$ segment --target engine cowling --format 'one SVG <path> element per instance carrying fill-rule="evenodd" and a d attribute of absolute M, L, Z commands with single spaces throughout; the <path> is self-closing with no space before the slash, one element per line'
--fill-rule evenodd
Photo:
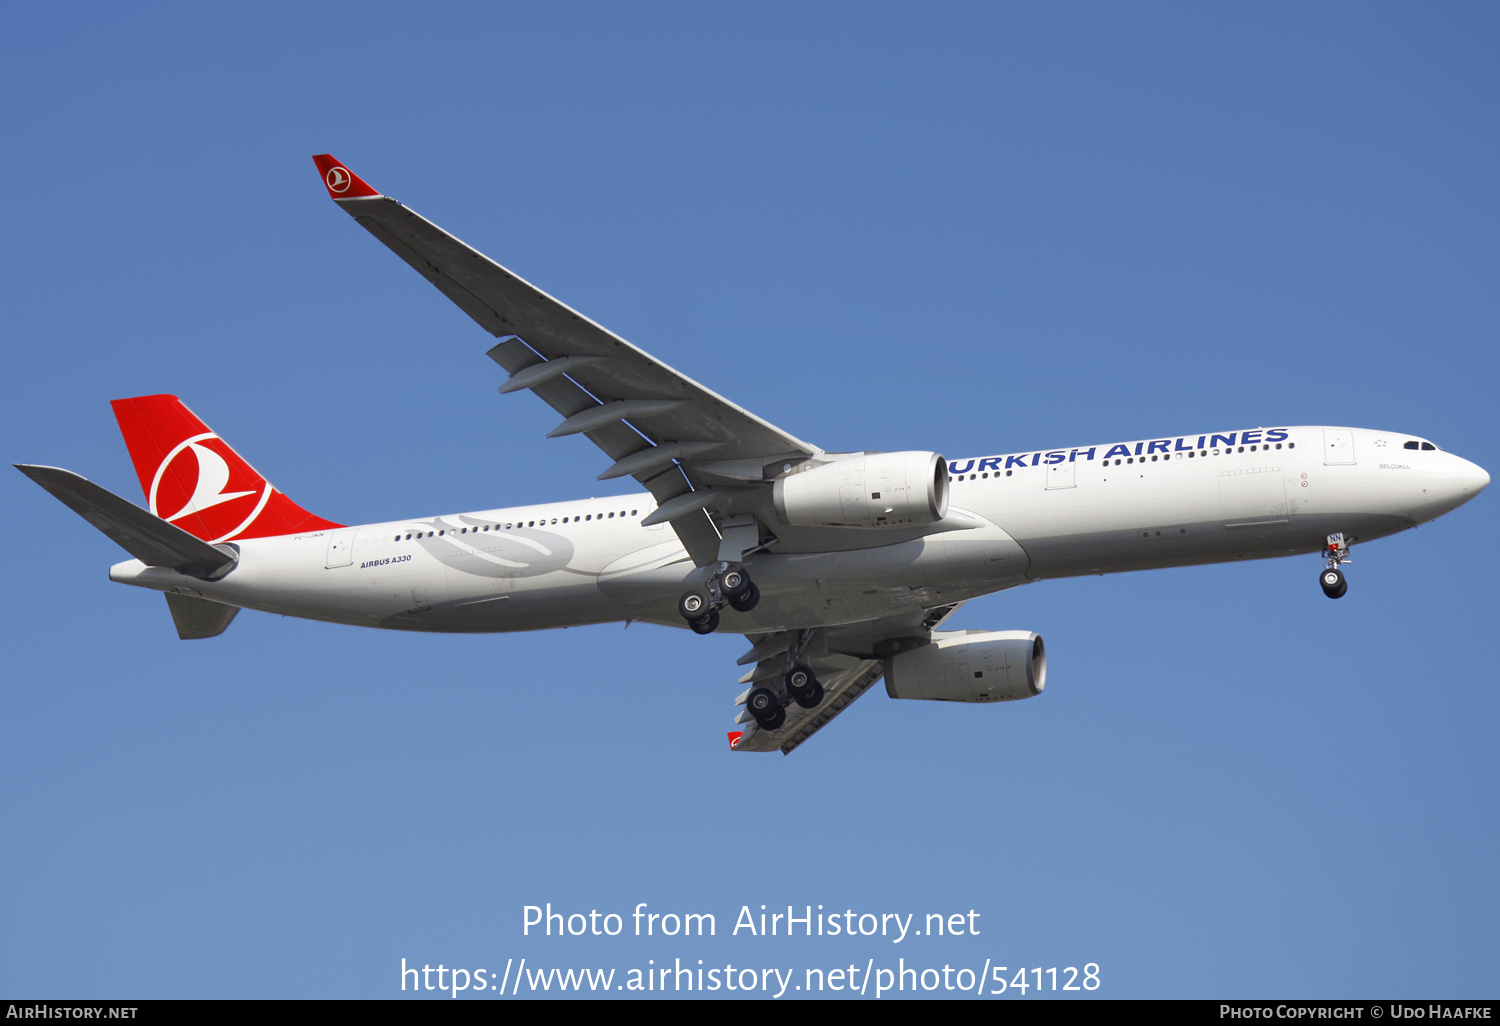
<path fill-rule="evenodd" d="M 1045 686 L 1046 670 L 1045 649 L 1040 635 L 1030 631 L 968 632 L 933 632 L 932 643 L 899 654 L 886 661 L 886 691 L 891 698 L 973 702 L 977 703 L 1025 699 L 1041 693 Z"/>
<path fill-rule="evenodd" d="M 876 528 L 921 526 L 934 523 L 946 515 L 949 479 L 946 460 L 934 452 L 913 451 L 869 454 L 842 459 L 776 479 L 772 495 L 776 511 L 786 522 L 798 526 Z"/>

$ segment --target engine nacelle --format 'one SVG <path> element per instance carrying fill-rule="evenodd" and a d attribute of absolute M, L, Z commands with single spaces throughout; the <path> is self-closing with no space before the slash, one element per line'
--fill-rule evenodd
<path fill-rule="evenodd" d="M 774 483 L 773 497 L 776 511 L 786 522 L 797 526 L 875 528 L 922 526 L 937 522 L 946 514 L 949 480 L 946 460 L 936 453 L 914 451 L 870 454 L 840 460 L 779 478 Z"/>
<path fill-rule="evenodd" d="M 899 654 L 886 661 L 886 692 L 893 698 L 972 702 L 989 702 L 1023 699 L 1037 695 L 1045 688 L 1046 666 L 1045 649 L 1040 635 L 1030 631 L 968 632 L 933 632 L 932 643 Z"/>

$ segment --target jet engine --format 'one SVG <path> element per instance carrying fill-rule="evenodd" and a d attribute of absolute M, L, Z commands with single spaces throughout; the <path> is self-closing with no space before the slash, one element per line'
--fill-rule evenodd
<path fill-rule="evenodd" d="M 1037 695 L 1045 688 L 1046 666 L 1045 649 L 1040 635 L 1030 631 L 968 632 L 933 632 L 931 643 L 898 654 L 886 661 L 886 689 L 891 698 L 971 702 L 979 703 L 1023 699 Z"/>
<path fill-rule="evenodd" d="M 949 482 L 947 464 L 943 457 L 933 452 L 912 451 L 906 452 L 863 454 L 795 472 L 774 481 L 773 499 L 776 511 L 786 522 L 796 526 L 870 528 L 922 526 L 937 522 L 946 514 Z"/>

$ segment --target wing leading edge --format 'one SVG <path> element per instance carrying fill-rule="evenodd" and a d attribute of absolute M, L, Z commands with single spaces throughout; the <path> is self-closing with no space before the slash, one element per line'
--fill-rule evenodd
<path fill-rule="evenodd" d="M 718 558 L 720 533 L 706 507 L 714 501 L 696 465 L 701 461 L 743 461 L 746 466 L 816 456 L 821 450 L 790 435 L 667 366 L 531 284 L 388 196 L 379 193 L 329 154 L 314 156 L 332 200 L 492 335 L 502 339 L 488 354 L 511 375 L 501 392 L 530 389 L 564 418 L 548 435 L 583 434 L 615 461 L 599 478 L 632 476 L 657 499 L 659 520 L 669 520 L 696 564 L 702 565 Z"/>

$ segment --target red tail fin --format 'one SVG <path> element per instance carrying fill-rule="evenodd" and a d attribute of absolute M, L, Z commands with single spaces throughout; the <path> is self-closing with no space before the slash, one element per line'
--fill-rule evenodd
<path fill-rule="evenodd" d="M 226 540 L 266 537 L 344 526 L 311 515 L 271 485 L 174 395 L 155 395 L 113 400 L 112 406 L 152 513 L 213 544 Z"/>

